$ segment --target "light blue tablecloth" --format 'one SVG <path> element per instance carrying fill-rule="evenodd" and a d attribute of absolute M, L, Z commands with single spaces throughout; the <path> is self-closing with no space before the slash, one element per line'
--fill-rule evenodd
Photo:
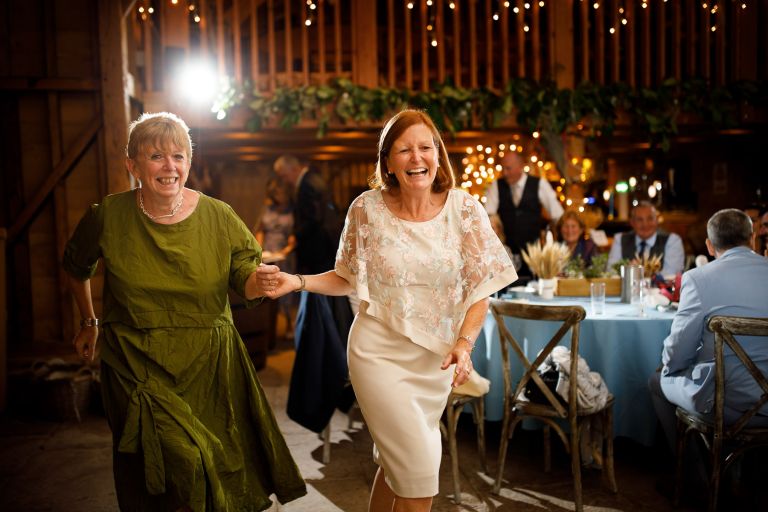
<path fill-rule="evenodd" d="M 592 370 L 600 373 L 614 397 L 614 436 L 625 436 L 647 446 L 653 445 L 656 425 L 656 418 L 647 386 L 647 380 L 660 364 L 663 341 L 670 331 L 673 313 L 662 313 L 646 309 L 646 316 L 640 317 L 632 305 L 622 304 L 615 298 L 607 298 L 605 315 L 591 315 L 589 299 L 570 298 L 558 298 L 549 301 L 529 300 L 533 304 L 566 305 L 581 305 L 588 313 L 581 325 L 580 338 L 580 353 Z M 476 371 L 492 381 L 485 403 L 486 419 L 496 421 L 503 419 L 503 381 L 498 329 L 490 310 L 472 356 Z M 508 319 L 507 326 L 522 346 L 530 362 L 558 330 L 559 323 Z M 510 350 L 513 386 L 522 374 L 522 365 Z M 571 336 L 568 332 L 561 343 L 568 344 Z"/>

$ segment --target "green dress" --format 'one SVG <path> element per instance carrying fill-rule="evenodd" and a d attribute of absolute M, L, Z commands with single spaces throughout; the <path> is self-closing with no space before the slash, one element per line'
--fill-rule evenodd
<path fill-rule="evenodd" d="M 246 279 L 260 263 L 261 251 L 248 229 L 227 204 L 203 195 L 192 215 L 173 225 L 156 224 L 139 212 L 132 191 L 108 196 L 84 215 L 64 252 L 64 266 L 68 273 L 84 281 L 94 275 L 99 258 L 105 262 L 101 354 L 104 403 L 114 440 L 114 476 L 121 511 L 173 510 L 185 505 L 196 511 L 258 511 L 271 507 L 270 494 L 283 503 L 304 495 L 307 489 L 286 445 L 243 344 L 233 324 L 227 293 L 229 286 L 243 297 Z"/>

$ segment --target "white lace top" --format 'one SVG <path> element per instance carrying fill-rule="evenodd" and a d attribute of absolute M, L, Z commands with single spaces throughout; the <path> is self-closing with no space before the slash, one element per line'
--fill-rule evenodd
<path fill-rule="evenodd" d="M 368 313 L 427 349 L 441 355 L 446 354 L 452 347 L 468 309 L 473 304 L 516 280 L 517 276 L 509 256 L 491 227 L 488 215 L 478 201 L 465 192 L 457 189 L 450 190 L 442 211 L 433 219 L 423 222 L 406 221 L 395 216 L 385 204 L 379 189 L 365 192 L 355 199 L 349 208 L 336 259 L 335 271 L 353 286 L 360 299 L 366 303 Z"/>

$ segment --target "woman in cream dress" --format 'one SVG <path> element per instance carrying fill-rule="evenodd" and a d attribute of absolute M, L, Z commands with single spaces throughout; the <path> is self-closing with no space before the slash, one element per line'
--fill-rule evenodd
<path fill-rule="evenodd" d="M 274 297 L 301 289 L 334 296 L 356 292 L 362 303 L 350 332 L 348 350 L 350 376 L 358 402 L 375 443 L 374 456 L 379 467 L 371 493 L 369 511 L 428 511 L 438 490 L 439 467 L 442 453 L 439 420 L 451 389 L 467 381 L 472 370 L 471 351 L 488 309 L 488 296 L 517 279 L 514 268 L 479 202 L 463 191 L 455 189 L 454 174 L 443 143 L 431 119 L 422 111 L 406 110 L 395 115 L 384 127 L 379 143 L 376 172 L 371 180 L 373 189 L 362 193 L 350 206 L 333 271 L 309 276 L 285 274 L 273 266 L 260 267 L 259 272 L 272 279 L 273 289 L 267 288 L 267 296 Z"/>

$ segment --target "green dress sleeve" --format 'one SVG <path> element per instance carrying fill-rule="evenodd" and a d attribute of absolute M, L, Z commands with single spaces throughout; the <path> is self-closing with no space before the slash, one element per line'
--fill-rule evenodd
<path fill-rule="evenodd" d="M 90 279 L 95 274 L 99 258 L 102 256 L 101 251 L 100 240 L 103 229 L 103 213 L 101 205 L 91 205 L 78 224 L 72 236 L 66 245 L 63 257 L 63 268 L 72 276 L 83 281 Z"/>
<path fill-rule="evenodd" d="M 245 285 L 248 278 L 258 267 L 261 262 L 262 249 L 256 241 L 253 235 L 244 223 L 229 206 L 227 210 L 229 218 L 228 222 L 231 251 L 229 282 L 230 287 L 245 300 Z M 246 307 L 252 307 L 261 303 L 264 298 L 259 298 L 245 301 Z"/>

